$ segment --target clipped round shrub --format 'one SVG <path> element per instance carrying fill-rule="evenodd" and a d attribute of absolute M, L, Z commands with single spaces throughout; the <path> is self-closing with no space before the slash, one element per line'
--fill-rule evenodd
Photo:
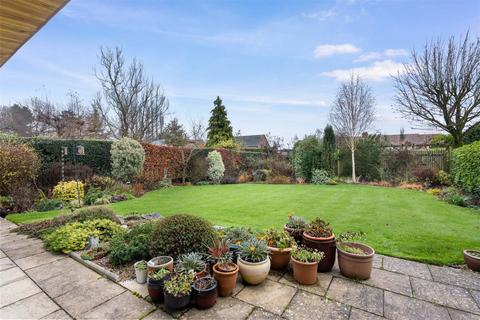
<path fill-rule="evenodd" d="M 60 199 L 67 202 L 75 200 L 78 200 L 78 196 L 82 201 L 84 198 L 84 186 L 83 182 L 79 181 L 71 180 L 73 181 L 61 181 L 54 187 L 53 192 L 53 198 Z"/>
<path fill-rule="evenodd" d="M 113 143 L 111 149 L 112 175 L 117 179 L 124 182 L 130 181 L 133 177 L 141 174 L 143 170 L 143 166 L 145 161 L 145 152 L 140 143 L 132 139 L 125 137 Z"/>
<path fill-rule="evenodd" d="M 152 233 L 150 248 L 150 252 L 151 256 L 169 255 L 175 258 L 183 254 L 191 252 L 207 252 L 207 245 L 212 243 L 216 236 L 213 227 L 210 222 L 202 218 L 185 214 L 177 214 L 162 219 L 158 221 Z"/>
<path fill-rule="evenodd" d="M 455 184 L 463 190 L 471 193 L 480 194 L 480 140 L 453 150 L 452 165 L 452 176 Z"/>
<path fill-rule="evenodd" d="M 110 242 L 110 248 L 109 259 L 113 265 L 122 265 L 130 262 L 143 260 L 147 260 L 150 258 L 149 251 L 149 245 L 152 232 L 155 226 L 154 223 L 149 222 L 135 226 L 125 233 L 120 233 L 114 236 Z"/>
<path fill-rule="evenodd" d="M 207 158 L 209 166 L 207 172 L 208 177 L 215 183 L 220 183 L 224 175 L 225 169 L 221 154 L 217 151 L 211 151 L 210 153 L 209 151 Z"/>

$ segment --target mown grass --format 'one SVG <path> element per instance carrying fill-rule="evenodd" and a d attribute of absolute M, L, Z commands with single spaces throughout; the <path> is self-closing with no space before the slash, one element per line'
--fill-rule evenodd
<path fill-rule="evenodd" d="M 207 186 L 177 187 L 150 192 L 140 198 L 109 205 L 118 214 L 159 212 L 163 215 L 186 213 L 202 216 L 215 224 L 224 226 L 241 225 L 255 228 L 282 227 L 291 211 L 308 219 L 319 216 L 329 221 L 337 234 L 346 231 L 363 231 L 367 234 L 365 242 L 373 246 L 378 253 L 437 264 L 448 264 L 463 263 L 462 250 L 466 248 L 480 248 L 480 211 L 453 206 L 437 199 L 431 195 L 417 191 L 359 185 L 318 186 L 314 185 L 286 185 L 238 184 Z M 18 214 L 8 215 L 8 219 L 16 223 L 22 223 L 54 217 L 63 211 L 49 211 L 51 212 Z"/>

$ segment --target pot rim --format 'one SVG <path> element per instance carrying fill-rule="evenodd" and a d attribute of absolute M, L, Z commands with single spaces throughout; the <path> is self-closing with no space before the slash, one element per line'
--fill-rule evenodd
<path fill-rule="evenodd" d="M 235 269 L 231 271 L 222 271 L 218 266 L 219 263 L 216 263 L 213 267 L 213 271 L 218 273 L 220 274 L 227 275 L 231 275 L 236 273 L 240 270 L 239 269 L 238 265 L 232 262 L 230 263 L 235 266 Z"/>
<path fill-rule="evenodd" d="M 292 247 L 289 247 L 284 249 L 280 249 L 275 247 L 267 246 L 271 252 L 279 253 L 290 252 L 292 251 Z"/>
<path fill-rule="evenodd" d="M 146 269 L 141 269 L 136 266 L 141 262 L 145 260 L 140 260 L 142 261 L 138 261 L 134 263 L 134 266 L 135 270 L 147 271 L 148 265 L 144 268 Z"/>
<path fill-rule="evenodd" d="M 302 235 L 306 238 L 310 240 L 315 240 L 324 241 L 331 240 L 335 238 L 335 234 L 333 232 L 331 236 L 327 237 L 317 237 L 311 236 L 306 233 L 306 231 L 304 231 Z"/>
<path fill-rule="evenodd" d="M 265 260 L 258 262 L 250 262 L 243 259 L 242 259 L 239 255 L 238 260 L 247 265 L 261 265 L 267 263 L 269 260 L 269 255 Z"/>
<path fill-rule="evenodd" d="M 303 232 L 304 228 L 302 229 L 298 229 L 289 227 L 288 228 L 286 224 L 284 224 L 284 229 L 289 231 L 296 232 Z"/>
<path fill-rule="evenodd" d="M 318 262 L 304 262 L 297 260 L 292 257 L 291 258 L 292 262 L 294 262 L 301 265 L 309 265 L 309 266 L 313 265 L 317 265 L 320 263 Z"/>
<path fill-rule="evenodd" d="M 471 258 L 476 260 L 480 260 L 480 257 L 474 256 L 469 252 L 475 251 L 473 252 L 479 252 L 480 254 L 480 250 L 472 249 L 466 249 L 464 250 L 463 251 L 464 255 L 466 255 Z"/>
<path fill-rule="evenodd" d="M 337 245 L 337 249 L 340 253 L 350 257 L 365 259 L 373 257 L 375 254 L 375 250 L 370 246 L 363 243 L 357 242 L 344 242 L 342 243 L 349 244 L 353 244 L 365 247 L 372 251 L 370 254 L 364 255 L 360 255 L 348 252 L 345 251 L 340 248 L 342 247 Z"/>
<path fill-rule="evenodd" d="M 154 257 L 147 262 L 147 266 L 149 267 L 162 266 L 174 261 L 172 256 L 157 256 L 155 257 Z M 155 263 L 154 260 L 157 260 L 162 258 L 168 258 L 168 261 L 164 262 L 160 264 Z"/>
<path fill-rule="evenodd" d="M 208 277 L 214 280 L 214 286 L 211 287 L 206 289 L 200 289 L 195 286 L 196 284 L 200 279 L 207 278 L 207 277 L 203 277 L 194 281 L 194 283 L 192 285 L 193 289 L 200 293 L 203 293 L 212 291 L 216 289 L 218 285 L 218 284 L 217 280 L 212 277 Z"/>

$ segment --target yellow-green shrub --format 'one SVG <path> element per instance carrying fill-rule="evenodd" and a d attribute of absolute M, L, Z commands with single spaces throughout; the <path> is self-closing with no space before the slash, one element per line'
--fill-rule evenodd
<path fill-rule="evenodd" d="M 77 200 L 79 194 L 81 200 L 84 198 L 84 184 L 80 181 L 71 180 L 73 181 L 61 181 L 54 187 L 53 192 L 53 197 L 66 201 Z"/>
<path fill-rule="evenodd" d="M 442 190 L 438 188 L 431 188 L 426 191 L 427 193 L 432 195 L 437 196 L 441 193 Z"/>

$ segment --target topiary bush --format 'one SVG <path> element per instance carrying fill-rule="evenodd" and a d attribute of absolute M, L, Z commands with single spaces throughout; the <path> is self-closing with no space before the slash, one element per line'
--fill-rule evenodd
<path fill-rule="evenodd" d="M 84 192 L 84 186 L 83 182 L 71 180 L 72 181 L 61 181 L 54 187 L 52 195 L 53 197 L 65 201 L 79 200 L 77 199 L 83 200 L 85 195 Z"/>
<path fill-rule="evenodd" d="M 215 183 L 220 183 L 224 175 L 225 169 L 225 167 L 223 163 L 221 154 L 217 151 L 213 151 L 209 152 L 207 157 L 209 166 L 207 172 L 208 177 Z"/>
<path fill-rule="evenodd" d="M 130 262 L 150 259 L 149 248 L 150 240 L 155 224 L 150 222 L 135 226 L 125 233 L 120 233 L 112 237 L 110 244 L 110 248 L 109 259 L 113 265 L 122 265 Z"/>
<path fill-rule="evenodd" d="M 216 235 L 211 223 L 202 218 L 185 214 L 178 214 L 164 218 L 157 222 L 152 234 L 150 245 L 150 252 L 151 256 L 169 255 L 175 258 L 182 254 L 190 252 L 200 252 L 207 253 L 207 244 L 211 244 Z"/>
<path fill-rule="evenodd" d="M 125 137 L 115 142 L 114 142 L 111 148 L 112 174 L 115 178 L 121 181 L 126 182 L 130 181 L 133 177 L 141 174 L 142 173 L 145 160 L 145 151 L 140 143 L 132 139 Z"/>
<path fill-rule="evenodd" d="M 480 141 L 478 141 L 453 150 L 452 163 L 452 175 L 454 183 L 460 188 L 465 191 L 479 195 L 480 193 Z"/>

